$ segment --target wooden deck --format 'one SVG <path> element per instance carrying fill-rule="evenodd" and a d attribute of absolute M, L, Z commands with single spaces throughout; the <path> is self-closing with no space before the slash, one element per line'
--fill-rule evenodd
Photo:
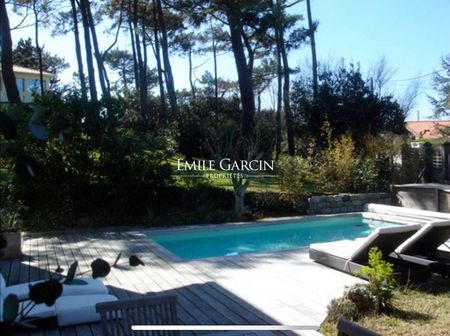
<path fill-rule="evenodd" d="M 0 261 L 0 270 L 9 285 L 35 280 L 48 278 L 49 272 L 53 272 L 59 263 L 67 272 L 68 265 L 77 260 L 82 271 L 89 270 L 89 265 L 95 258 L 100 257 L 112 263 L 120 251 L 124 265 L 114 268 L 104 281 L 112 293 L 120 299 L 139 296 L 144 294 L 171 293 L 178 295 L 178 315 L 181 324 L 259 325 L 266 324 L 307 325 L 319 325 L 325 317 L 327 305 L 331 299 L 342 294 L 344 287 L 356 283 L 357 279 L 353 277 L 317 264 L 311 261 L 306 250 L 247 255 L 223 258 L 214 258 L 184 262 L 172 260 L 160 246 L 154 243 L 140 232 L 97 232 L 93 233 L 45 234 L 25 234 L 22 259 Z M 32 336 L 88 336 L 101 335 L 99 323 L 43 331 L 33 332 Z M 144 267 L 131 268 L 127 264 L 127 257 L 132 254 L 136 254 L 146 263 Z M 291 335 L 296 334 L 309 335 L 318 334 L 314 332 L 257 332 L 262 335 Z M 238 335 L 257 334 L 248 332 L 230 332 L 225 335 Z M 205 335 L 212 332 L 196 332 L 197 335 Z M 186 335 L 195 334 L 188 331 Z"/>

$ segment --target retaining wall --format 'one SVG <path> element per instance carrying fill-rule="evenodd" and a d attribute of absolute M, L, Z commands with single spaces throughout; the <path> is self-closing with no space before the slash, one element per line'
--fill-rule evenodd
<path fill-rule="evenodd" d="M 308 201 L 309 205 L 306 213 L 310 215 L 319 214 L 328 214 L 350 212 L 358 212 L 363 211 L 364 204 L 369 203 L 374 203 L 392 205 L 391 194 L 389 193 L 365 193 L 361 194 L 341 194 L 329 196 L 311 196 Z"/>

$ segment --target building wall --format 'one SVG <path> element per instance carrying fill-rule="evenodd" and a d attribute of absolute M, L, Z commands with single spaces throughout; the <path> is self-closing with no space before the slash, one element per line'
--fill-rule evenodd
<path fill-rule="evenodd" d="M 35 89 L 38 93 L 40 89 L 39 86 L 39 75 L 16 73 L 16 79 L 18 87 L 22 102 L 28 103 L 33 102 L 32 93 Z M 2 79 L 0 82 L 0 102 L 8 102 L 6 92 L 3 81 Z M 44 78 L 44 87 L 48 89 L 49 83 L 49 79 L 46 75 Z"/>

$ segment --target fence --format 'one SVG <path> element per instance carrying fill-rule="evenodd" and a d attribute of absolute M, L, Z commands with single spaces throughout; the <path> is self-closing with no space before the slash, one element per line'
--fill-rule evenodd
<path fill-rule="evenodd" d="M 434 145 L 428 142 L 424 143 L 415 143 L 413 148 L 410 144 L 405 144 L 402 148 L 401 157 L 402 155 L 402 178 L 404 183 L 420 182 L 423 183 L 433 183 L 433 182 L 450 184 L 450 141 L 440 145 Z"/>

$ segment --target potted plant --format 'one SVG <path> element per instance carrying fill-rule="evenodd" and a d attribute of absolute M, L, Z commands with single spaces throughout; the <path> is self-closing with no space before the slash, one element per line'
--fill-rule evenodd
<path fill-rule="evenodd" d="M 22 223 L 21 216 L 25 208 L 23 204 L 19 202 L 12 203 L 8 202 L 4 202 L 6 203 L 0 210 L 0 259 L 16 258 L 21 256 L 22 236 L 20 229 Z"/>

